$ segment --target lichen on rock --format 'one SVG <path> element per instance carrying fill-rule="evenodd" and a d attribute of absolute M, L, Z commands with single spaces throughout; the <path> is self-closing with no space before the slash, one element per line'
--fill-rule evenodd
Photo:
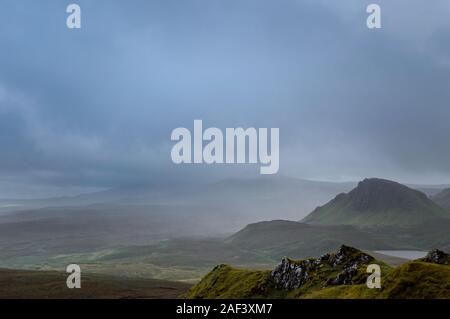
<path fill-rule="evenodd" d="M 338 270 L 338 274 L 334 277 L 327 277 L 323 278 L 323 286 L 350 284 L 354 284 L 354 278 L 358 272 L 358 269 L 363 265 L 369 264 L 374 258 L 354 248 L 342 245 L 339 250 L 335 253 L 326 254 L 318 258 L 312 258 L 299 261 L 293 261 L 286 257 L 282 259 L 281 263 L 270 273 L 271 278 L 279 288 L 290 290 L 299 288 L 306 284 L 310 279 L 310 274 L 320 272 L 320 269 L 324 267 L 330 268 L 334 273 Z"/>

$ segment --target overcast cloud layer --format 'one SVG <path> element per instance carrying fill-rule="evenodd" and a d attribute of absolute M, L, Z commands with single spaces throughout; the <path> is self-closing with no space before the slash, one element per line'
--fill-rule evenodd
<path fill-rule="evenodd" d="M 235 176 L 258 176 L 258 166 L 202 167 L 175 166 L 170 160 L 170 132 L 178 126 L 191 127 L 194 119 L 202 119 L 205 126 L 228 127 L 280 127 L 280 174 L 294 177 L 325 180 L 356 180 L 369 176 L 378 176 L 411 183 L 450 183 L 450 1 L 425 1 L 398 0 L 378 1 L 382 9 L 382 30 L 368 30 L 365 24 L 367 1 L 286 0 L 282 1 L 239 0 L 75 1 L 82 7 L 82 30 L 66 29 L 66 1 L 3 0 L 0 11 L 0 197 L 56 194 L 138 183 L 173 183 L 185 179 L 216 179 Z"/>

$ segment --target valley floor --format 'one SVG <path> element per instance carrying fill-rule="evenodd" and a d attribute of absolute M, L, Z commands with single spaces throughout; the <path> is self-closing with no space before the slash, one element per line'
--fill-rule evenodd
<path fill-rule="evenodd" d="M 67 288 L 66 281 L 68 274 L 62 272 L 0 269 L 0 299 L 144 299 L 177 298 L 181 295 L 187 292 L 191 285 L 185 283 L 161 280 L 145 279 L 132 279 L 90 274 L 82 275 L 81 289 L 71 289 Z"/>

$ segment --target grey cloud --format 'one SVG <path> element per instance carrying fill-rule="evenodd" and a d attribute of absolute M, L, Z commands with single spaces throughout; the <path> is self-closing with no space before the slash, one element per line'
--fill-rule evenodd
<path fill-rule="evenodd" d="M 0 13 L 0 40 L 2 47 L 0 54 L 0 145 L 4 155 L 0 161 L 0 172 L 12 180 L 61 187 L 109 187 L 127 183 L 166 180 L 175 181 L 180 178 L 214 178 L 256 174 L 257 168 L 195 167 L 175 167 L 169 159 L 171 130 L 180 126 L 191 127 L 194 119 L 201 118 L 207 126 L 228 127 L 248 126 L 281 128 L 281 174 L 329 180 L 358 179 L 367 176 L 380 176 L 411 182 L 447 183 L 450 176 L 450 149 L 448 145 L 450 109 L 446 105 L 449 99 L 450 63 L 448 1 L 435 1 L 433 5 L 420 1 L 380 1 L 383 11 L 383 30 L 369 31 L 365 26 L 365 1 L 311 1 L 205 1 L 201 0 L 177 1 L 78 1 L 83 11 L 83 29 L 72 32 L 65 28 L 65 4 L 60 1 L 6 1 Z"/>

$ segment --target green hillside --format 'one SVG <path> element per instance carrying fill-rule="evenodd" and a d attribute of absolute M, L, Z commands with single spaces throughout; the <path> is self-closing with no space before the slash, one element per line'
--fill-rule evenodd
<path fill-rule="evenodd" d="M 433 201 L 442 207 L 450 211 L 450 188 L 448 188 L 441 191 L 441 192 L 433 196 L 432 199 Z"/>
<path fill-rule="evenodd" d="M 389 272 L 382 283 L 381 290 L 369 289 L 363 284 L 351 286 L 341 286 L 325 288 L 308 292 L 300 297 L 302 298 L 325 299 L 335 298 L 340 299 L 368 299 L 446 299 L 450 298 L 450 267 L 446 266 L 422 262 L 413 261 L 402 265 Z"/>
<path fill-rule="evenodd" d="M 423 261 L 412 261 L 393 268 L 354 248 L 342 246 L 339 251 L 316 258 L 297 261 L 286 259 L 272 271 L 255 271 L 233 268 L 227 265 L 217 266 L 196 285 L 190 289 L 186 296 L 188 298 L 330 298 L 398 298 L 402 299 L 413 298 L 450 298 L 450 266 Z M 379 264 L 382 270 L 381 289 L 368 289 L 365 283 L 367 276 L 366 269 L 368 264 Z"/>
<path fill-rule="evenodd" d="M 338 249 L 343 242 L 347 243 L 352 246 L 362 247 L 369 250 L 374 249 L 392 249 L 392 246 L 372 235 L 366 232 L 359 230 L 352 226 L 332 226 L 312 225 L 299 222 L 278 220 L 255 223 L 248 225 L 243 229 L 227 239 L 226 243 L 232 246 L 249 251 L 258 251 L 272 258 L 280 259 L 284 256 L 294 256 L 297 258 L 304 258 L 314 256 Z"/>
<path fill-rule="evenodd" d="M 363 180 L 358 186 L 348 193 L 343 193 L 338 195 L 332 200 L 326 204 L 317 208 L 309 215 L 302 220 L 306 223 L 322 225 L 347 225 L 377 227 L 384 226 L 397 226 L 404 227 L 416 225 L 432 220 L 436 220 L 444 218 L 450 218 L 450 213 L 446 210 L 435 203 L 422 193 L 395 182 L 381 179 L 372 178 Z"/>

